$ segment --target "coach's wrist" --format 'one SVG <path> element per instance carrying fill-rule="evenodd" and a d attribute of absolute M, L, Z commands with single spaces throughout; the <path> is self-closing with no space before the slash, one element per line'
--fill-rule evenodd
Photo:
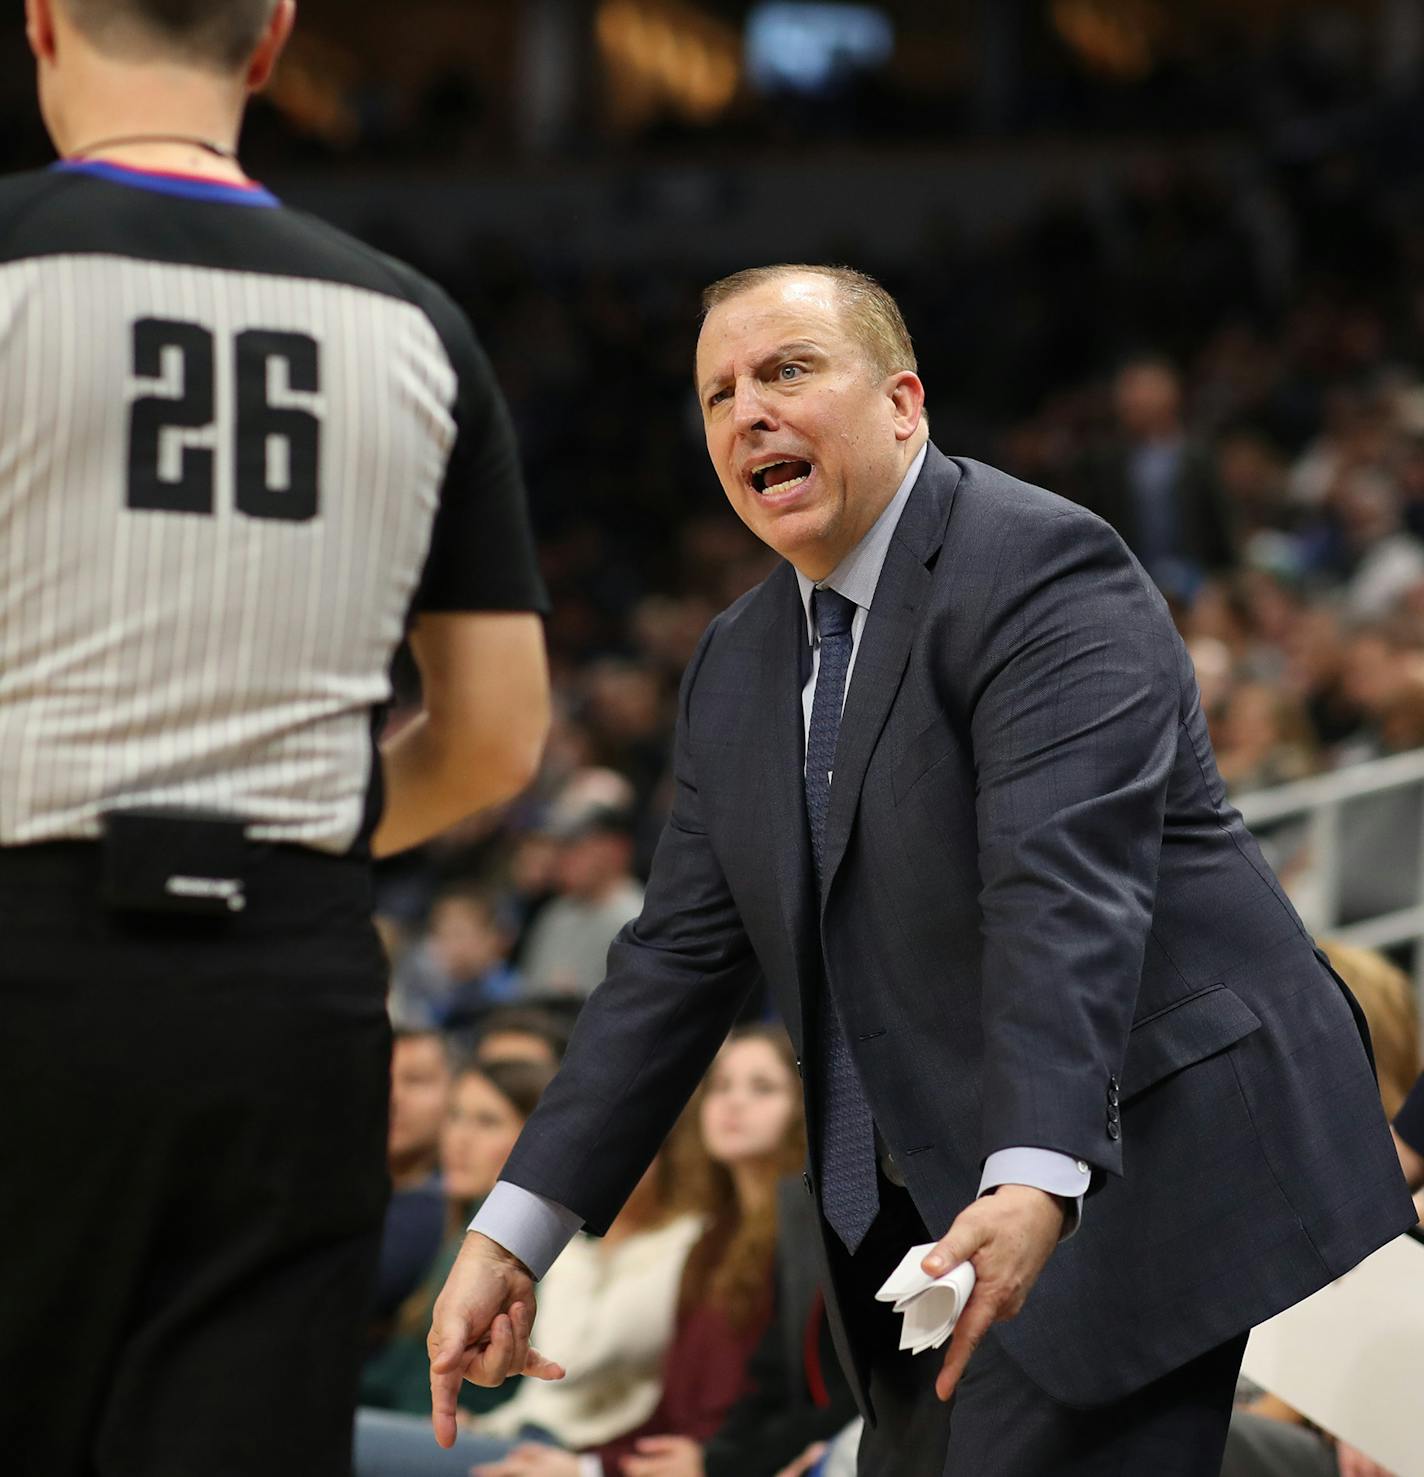
<path fill-rule="evenodd" d="M 531 1269 L 510 1251 L 485 1233 L 475 1230 L 468 1230 L 462 1249 L 467 1254 L 494 1262 L 520 1274 L 532 1281 L 536 1280 Z"/>

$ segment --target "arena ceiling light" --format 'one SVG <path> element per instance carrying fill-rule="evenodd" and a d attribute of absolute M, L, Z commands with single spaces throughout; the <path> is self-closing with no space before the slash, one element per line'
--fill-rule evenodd
<path fill-rule="evenodd" d="M 609 99 L 616 121 L 628 127 L 640 126 L 666 108 L 690 122 L 709 122 L 726 109 L 737 93 L 741 77 L 738 37 L 731 28 L 680 0 L 604 0 L 596 14 L 595 33 L 607 74 Z"/>
<path fill-rule="evenodd" d="M 883 67 L 894 54 L 895 38 L 893 23 L 887 13 L 877 6 L 847 3 L 799 3 L 795 0 L 772 0 L 755 6 L 746 19 L 745 54 L 749 80 L 761 91 L 777 95 L 789 91 L 812 96 L 834 92 L 858 75 Z"/>

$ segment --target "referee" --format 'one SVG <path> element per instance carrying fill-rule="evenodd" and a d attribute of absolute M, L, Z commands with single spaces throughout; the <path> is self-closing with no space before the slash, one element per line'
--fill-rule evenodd
<path fill-rule="evenodd" d="M 535 768 L 549 713 L 539 583 L 510 421 L 463 315 L 419 274 L 290 209 L 246 178 L 233 152 L 246 98 L 266 82 L 295 18 L 292 0 L 26 0 L 43 113 L 62 162 L 0 183 L 0 1469 L 22 1477 L 347 1477 L 355 1385 L 384 1205 L 388 1053 L 383 960 L 371 923 L 369 856 L 399 850 L 522 788 Z M 407 630 L 424 681 L 425 713 L 379 755 L 373 739 L 393 651 Z"/>

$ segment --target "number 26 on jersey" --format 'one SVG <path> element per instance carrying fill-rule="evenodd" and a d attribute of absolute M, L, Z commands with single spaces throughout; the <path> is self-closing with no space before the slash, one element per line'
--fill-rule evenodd
<path fill-rule="evenodd" d="M 321 422 L 310 409 L 271 402 L 271 369 L 275 361 L 284 367 L 287 391 L 314 395 L 320 391 L 320 358 L 317 340 L 301 333 L 256 329 L 242 331 L 223 344 L 206 326 L 146 317 L 133 326 L 133 374 L 140 380 L 159 381 L 164 393 L 142 393 L 130 405 L 126 502 L 129 509 L 211 515 L 214 511 L 217 456 L 231 449 L 236 509 L 250 517 L 304 522 L 318 516 Z M 215 385 L 219 352 L 233 355 L 236 412 L 231 426 L 219 426 L 218 449 L 182 444 L 165 448 L 165 433 L 199 430 L 212 426 L 217 418 Z M 180 367 L 177 393 L 172 393 L 164 356 L 176 356 Z"/>

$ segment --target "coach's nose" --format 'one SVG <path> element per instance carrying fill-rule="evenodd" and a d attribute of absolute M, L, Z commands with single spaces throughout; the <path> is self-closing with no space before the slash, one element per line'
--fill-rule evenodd
<path fill-rule="evenodd" d="M 738 434 L 775 431 L 778 423 L 770 406 L 763 387 L 756 379 L 748 378 L 737 383 L 734 394 L 733 417 L 734 426 Z"/>

